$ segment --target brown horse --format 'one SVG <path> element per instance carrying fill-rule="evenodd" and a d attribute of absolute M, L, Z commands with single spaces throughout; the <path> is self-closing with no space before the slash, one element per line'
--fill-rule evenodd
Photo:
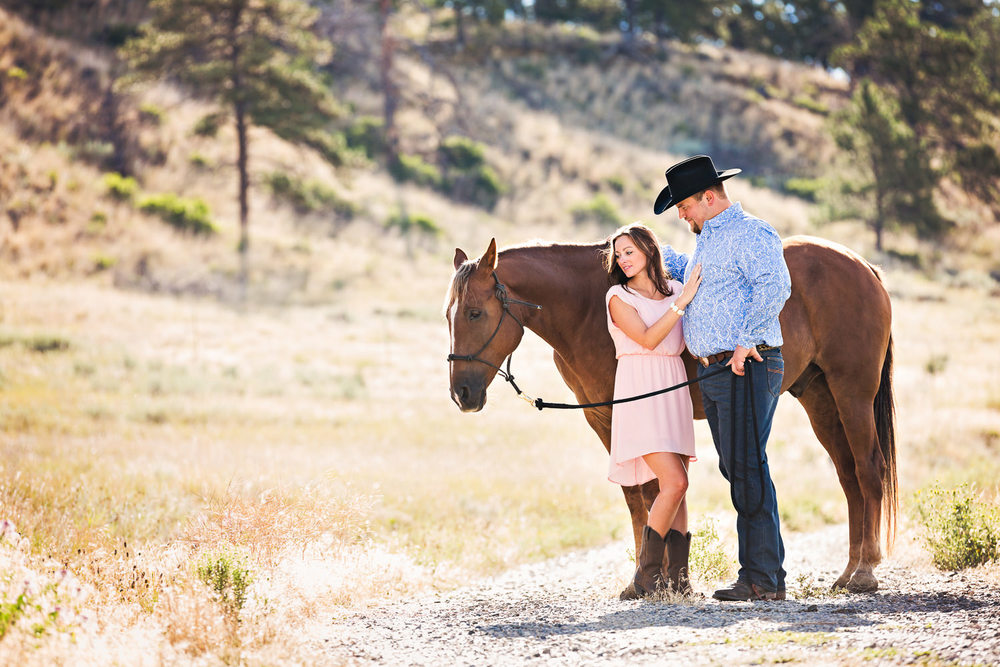
<path fill-rule="evenodd" d="M 811 237 L 791 237 L 784 242 L 785 257 L 791 277 L 791 294 L 780 315 L 785 371 L 783 388 L 796 397 L 806 410 L 815 433 L 833 461 L 849 506 L 849 563 L 833 586 L 869 592 L 879 586 L 872 569 L 881 561 L 880 521 L 885 518 L 887 548 L 892 546 L 897 508 L 890 299 L 876 268 L 845 247 Z M 612 399 L 616 364 L 614 346 L 607 329 L 604 295 L 609 287 L 601 256 L 602 244 L 556 244 L 512 247 L 498 254 L 494 239 L 482 256 L 472 262 L 460 248 L 454 256 L 455 271 L 447 297 L 446 312 L 451 338 L 451 397 L 463 412 L 480 411 L 486 402 L 486 390 L 505 360 L 517 347 L 527 327 L 553 347 L 555 366 L 580 403 L 601 402 Z M 622 487 L 632 520 L 637 553 L 649 508 L 658 491 L 656 479 L 641 486 Z M 584 409 L 587 421 L 610 452 L 611 407 Z M 704 418 L 699 388 L 690 385 L 696 418 Z M 695 377 L 696 361 L 685 353 L 689 377 Z"/>

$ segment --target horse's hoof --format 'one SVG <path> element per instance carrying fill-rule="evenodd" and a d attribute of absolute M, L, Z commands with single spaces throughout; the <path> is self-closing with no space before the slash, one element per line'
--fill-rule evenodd
<path fill-rule="evenodd" d="M 864 572 L 855 572 L 846 586 L 849 591 L 853 593 L 862 593 L 873 592 L 878 589 L 878 581 L 873 574 Z"/>
<path fill-rule="evenodd" d="M 620 593 L 619 598 L 622 601 L 631 600 L 635 600 L 639 599 L 639 595 L 637 593 L 633 583 L 631 583 Z"/>
<path fill-rule="evenodd" d="M 847 588 L 850 580 L 850 575 L 843 575 L 837 579 L 831 587 L 832 590 L 845 589 Z"/>

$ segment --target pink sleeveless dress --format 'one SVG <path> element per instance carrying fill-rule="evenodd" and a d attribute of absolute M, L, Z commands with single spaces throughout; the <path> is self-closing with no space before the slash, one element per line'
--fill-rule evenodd
<path fill-rule="evenodd" d="M 655 474 L 641 457 L 645 454 L 656 452 L 674 452 L 696 460 L 693 421 L 693 410 L 688 387 L 641 400 L 615 405 L 612 414 L 611 454 L 608 480 L 624 486 L 641 484 L 655 478 Z M 648 350 L 632 339 L 614 324 L 608 310 L 608 327 L 616 348 L 617 366 L 613 398 L 624 398 L 672 386 L 687 380 L 684 364 L 679 356 L 684 349 L 682 326 L 679 321 L 654 350 Z M 650 326 L 666 313 L 684 288 L 678 281 L 669 281 L 674 295 L 661 300 L 649 299 L 616 284 L 606 293 L 606 306 L 614 295 L 635 309 L 645 324 Z"/>

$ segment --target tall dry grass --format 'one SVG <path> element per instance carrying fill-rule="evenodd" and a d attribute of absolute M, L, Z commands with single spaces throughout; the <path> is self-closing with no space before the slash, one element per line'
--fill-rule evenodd
<path fill-rule="evenodd" d="M 414 278 L 403 293 L 378 283 L 348 290 L 342 303 L 235 311 L 219 304 L 127 293 L 89 285 L 6 283 L 3 287 L 0 412 L 5 416 L 0 514 L 11 522 L 2 553 L 10 565 L 3 603 L 11 605 L 25 589 L 34 605 L 10 624 L 0 645 L 3 656 L 36 664 L 66 656 L 68 636 L 86 637 L 93 655 L 128 659 L 130 643 L 140 641 L 159 658 L 265 661 L 283 653 L 304 660 L 293 628 L 310 627 L 336 610 L 446 587 L 523 562 L 613 540 L 628 544 L 629 524 L 619 493 L 605 480 L 606 455 L 579 415 L 532 411 L 499 384 L 491 389 L 488 408 L 478 415 L 460 415 L 447 397 L 446 330 L 438 312 L 450 266 L 445 248 L 409 260 L 388 242 L 380 258 L 372 257 L 374 276 L 388 276 L 408 265 Z M 995 451 L 1000 423 L 996 364 L 982 352 L 1000 335 L 1000 308 L 982 288 L 927 280 L 911 273 L 890 271 L 887 278 L 894 296 L 901 497 L 929 484 L 974 481 L 994 495 L 1000 467 Z M 770 455 L 786 530 L 809 530 L 846 520 L 845 505 L 832 467 L 796 402 L 787 397 L 779 404 Z M 694 526 L 717 525 L 720 550 L 734 545 L 727 488 L 717 472 L 709 433 L 700 421 L 695 428 L 701 461 L 692 468 L 690 503 Z M 196 573 L 200 559 L 227 550 L 243 557 L 253 576 L 247 603 L 235 617 Z M 554 401 L 568 397 L 543 344 L 529 335 L 514 359 L 520 385 Z M 952 324 L 944 339 L 939 323 Z"/>

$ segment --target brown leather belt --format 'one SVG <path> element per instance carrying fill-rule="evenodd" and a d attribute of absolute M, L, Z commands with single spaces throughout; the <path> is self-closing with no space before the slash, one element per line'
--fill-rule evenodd
<path fill-rule="evenodd" d="M 725 351 L 703 357 L 695 357 L 705 368 L 716 363 L 725 361 L 731 357 L 734 351 Z M 760 352 L 769 350 L 778 349 L 776 346 L 771 346 L 762 344 L 755 347 Z"/>

